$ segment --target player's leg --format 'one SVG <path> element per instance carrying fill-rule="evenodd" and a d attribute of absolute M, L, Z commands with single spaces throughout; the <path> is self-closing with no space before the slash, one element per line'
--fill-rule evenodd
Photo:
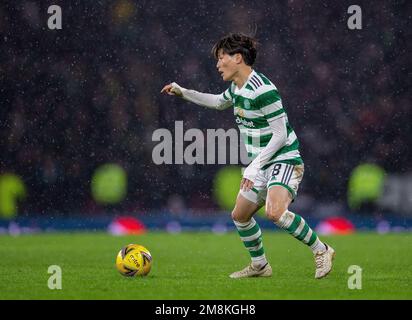
<path fill-rule="evenodd" d="M 282 186 L 276 186 L 269 188 L 266 204 L 266 214 L 269 219 L 273 221 L 276 225 L 285 230 L 297 239 L 310 247 L 313 252 L 323 251 L 327 250 L 325 244 L 321 242 L 317 235 L 302 217 L 288 210 L 289 205 L 291 202 L 292 198 L 289 191 Z"/>
<path fill-rule="evenodd" d="M 246 249 L 248 250 L 254 267 L 259 268 L 263 266 L 267 263 L 263 246 L 261 229 L 253 216 L 260 208 L 263 205 L 259 205 L 247 199 L 241 194 L 239 192 L 235 206 L 232 212 L 232 218 L 241 239 Z"/>
<path fill-rule="evenodd" d="M 320 278 L 325 276 L 330 272 L 332 265 L 332 261 L 334 254 L 334 250 L 321 241 L 315 232 L 301 216 L 288 210 L 289 206 L 297 192 L 298 187 L 303 175 L 303 166 L 294 166 L 284 164 L 284 169 L 279 165 L 279 170 L 271 172 L 276 173 L 268 183 L 268 192 L 266 200 L 266 213 L 269 219 L 273 221 L 276 225 L 289 233 L 298 240 L 309 246 L 312 250 L 315 256 L 316 270 L 315 278 Z"/>
<path fill-rule="evenodd" d="M 269 276 L 272 274 L 272 270 L 266 259 L 266 258 L 263 246 L 261 230 L 253 216 L 260 208 L 263 204 L 259 204 L 257 194 L 253 195 L 254 191 L 250 191 L 244 195 L 240 192 L 237 198 L 235 207 L 232 212 L 232 218 L 237 229 L 240 237 L 251 258 L 251 264 L 245 268 L 230 275 L 231 278 L 255 277 L 258 276 Z"/>

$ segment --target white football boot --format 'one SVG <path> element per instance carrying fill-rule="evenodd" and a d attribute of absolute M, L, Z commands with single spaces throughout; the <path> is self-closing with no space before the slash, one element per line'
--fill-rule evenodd
<path fill-rule="evenodd" d="M 239 278 L 252 277 L 268 277 L 272 276 L 272 269 L 268 262 L 265 266 L 260 269 L 255 269 L 251 264 L 239 271 L 235 272 L 230 275 L 230 278 L 234 278 L 235 279 Z"/>
<path fill-rule="evenodd" d="M 315 278 L 318 279 L 322 278 L 328 275 L 332 268 L 333 261 L 335 254 L 335 252 L 333 248 L 329 246 L 325 243 L 325 245 L 327 249 L 325 251 L 321 252 L 316 252 L 314 255 L 315 260 L 316 268 Z"/>

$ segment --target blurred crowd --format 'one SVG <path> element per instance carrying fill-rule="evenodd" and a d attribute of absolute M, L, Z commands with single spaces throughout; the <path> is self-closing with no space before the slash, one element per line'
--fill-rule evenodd
<path fill-rule="evenodd" d="M 410 97 L 410 20 L 411 4 L 407 1 L 358 2 L 362 9 L 362 30 L 350 30 L 347 25 L 349 2 L 291 0 L 287 1 L 226 1 L 222 2 L 198 1 L 136 1 L 128 0 L 106 1 L 52 1 L 62 7 L 62 30 L 48 30 L 47 2 L 26 0 L 0 2 L 0 173 L 11 172 L 21 176 L 27 188 L 27 199 L 20 205 L 23 213 L 67 213 L 100 212 L 106 210 L 141 211 L 190 208 L 207 211 L 219 209 L 211 191 L 214 175 L 223 165 L 155 165 L 152 160 L 152 132 L 158 128 L 174 129 L 175 120 L 183 120 L 185 129 L 237 128 L 230 110 L 221 112 L 205 109 L 172 97 L 160 95 L 162 86 L 174 80 L 183 86 L 205 92 L 220 93 L 227 88 L 218 75 L 210 50 L 216 40 L 229 32 L 242 32 L 255 35 L 259 42 L 256 70 L 270 78 L 278 88 L 291 123 L 300 140 L 302 154 L 306 168 L 300 192 L 306 198 L 345 203 L 348 178 L 352 169 L 362 161 L 380 164 L 387 172 L 400 173 L 411 171 L 411 139 L 412 135 Z M 108 162 L 120 164 L 128 173 L 128 196 L 121 204 L 109 208 L 100 206 L 91 198 L 90 183 L 93 172 L 100 165 Z"/>

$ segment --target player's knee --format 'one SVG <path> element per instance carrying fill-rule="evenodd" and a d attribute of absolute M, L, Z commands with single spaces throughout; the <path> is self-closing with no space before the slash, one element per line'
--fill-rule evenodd
<path fill-rule="evenodd" d="M 277 223 L 284 212 L 285 212 L 287 208 L 286 208 L 284 204 L 280 203 L 271 203 L 266 206 L 266 214 L 267 218 L 276 223 L 276 221 Z"/>
<path fill-rule="evenodd" d="M 231 213 L 231 216 L 232 220 L 237 221 L 238 217 L 237 211 L 235 210 L 234 209 Z"/>
<path fill-rule="evenodd" d="M 234 220 L 234 221 L 242 223 L 242 222 L 246 222 L 248 221 L 239 211 L 234 209 L 231 213 L 232 220 Z"/>

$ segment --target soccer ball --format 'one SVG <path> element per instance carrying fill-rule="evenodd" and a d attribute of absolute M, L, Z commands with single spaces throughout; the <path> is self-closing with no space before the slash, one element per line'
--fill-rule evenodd
<path fill-rule="evenodd" d="M 144 247 L 140 245 L 136 244 L 129 244 L 121 249 L 118 254 L 116 258 L 116 268 L 122 275 L 130 277 L 139 276 L 146 276 L 150 272 L 152 263 L 152 257 L 149 251 Z"/>

